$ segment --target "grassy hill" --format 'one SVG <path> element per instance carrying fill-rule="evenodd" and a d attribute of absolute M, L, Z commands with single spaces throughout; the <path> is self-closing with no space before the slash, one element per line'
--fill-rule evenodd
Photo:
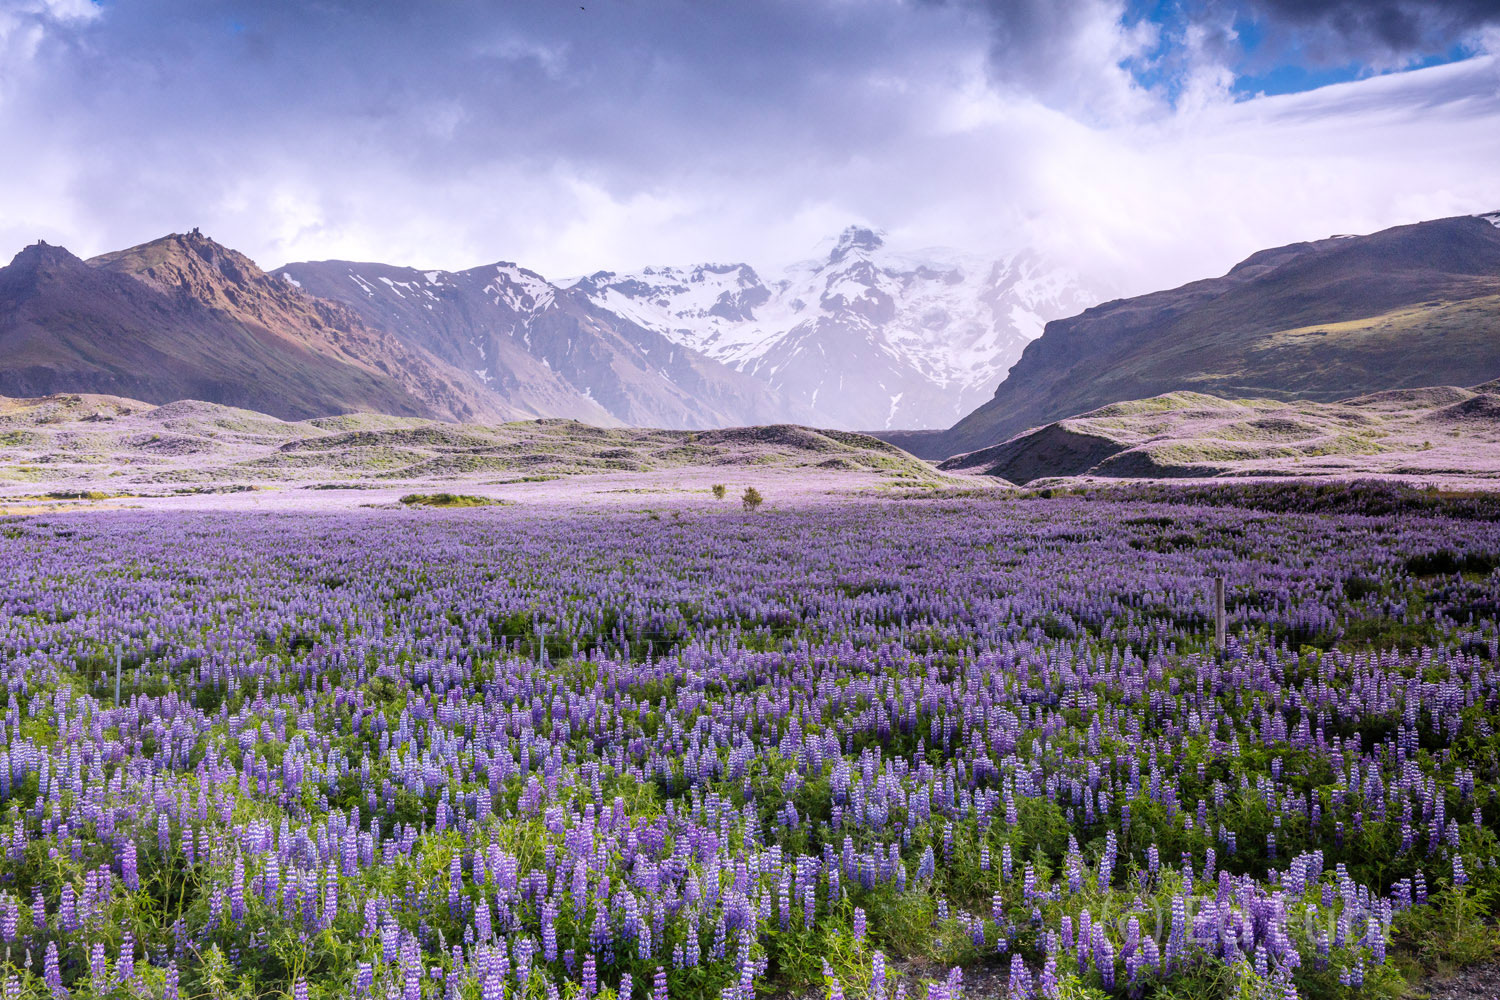
<path fill-rule="evenodd" d="M 1449 386 L 1380 392 L 1332 403 L 1251 398 L 1228 400 L 1198 392 L 1179 392 L 1115 404 L 1022 433 L 998 445 L 951 459 L 940 466 L 943 470 L 977 472 L 1021 484 L 1056 478 L 1163 478 L 1237 476 L 1336 476 L 1382 474 L 1414 477 L 1500 479 L 1500 380 L 1470 389 Z"/>
<path fill-rule="evenodd" d="M 318 483 L 488 482 L 609 472 L 634 472 L 693 467 L 756 467 L 870 472 L 893 479 L 920 483 L 941 478 L 931 466 L 886 443 L 861 434 L 784 425 L 700 431 L 597 427 L 561 418 L 491 424 L 455 424 L 426 419 L 363 414 L 285 421 L 253 411 L 194 401 L 181 401 L 159 406 L 114 396 L 77 394 L 28 399 L 0 398 L 0 483 Z"/>

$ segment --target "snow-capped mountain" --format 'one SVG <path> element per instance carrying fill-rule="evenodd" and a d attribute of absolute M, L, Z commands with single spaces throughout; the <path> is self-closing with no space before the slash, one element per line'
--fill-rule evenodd
<path fill-rule="evenodd" d="M 671 427 L 719 427 L 806 419 L 808 414 L 784 400 L 762 382 L 598 307 L 578 292 L 554 286 L 535 272 L 511 263 L 491 264 L 456 272 L 343 261 L 290 263 L 275 272 L 310 296 L 346 303 L 372 326 L 386 330 L 472 375 L 511 406 L 536 417 L 570 417 L 592 423 Z"/>
<path fill-rule="evenodd" d="M 768 278 L 746 263 L 649 268 L 633 275 L 603 271 L 572 281 L 552 282 L 523 267 L 505 262 L 454 272 L 341 261 L 288 264 L 275 273 L 312 296 L 344 302 L 375 328 L 386 329 L 478 379 L 513 407 L 538 416 L 568 416 L 593 422 L 691 427 L 790 421 L 859 430 L 947 427 L 989 399 L 1026 344 L 1052 319 L 1076 313 L 1095 299 L 1071 273 L 1025 251 L 994 259 L 942 248 L 905 253 L 888 247 L 882 233 L 852 226 L 810 259 Z"/>
<path fill-rule="evenodd" d="M 989 399 L 1026 344 L 1041 334 L 1046 321 L 1076 313 L 1098 299 L 1070 272 L 1025 251 L 994 259 L 942 248 L 903 252 L 887 246 L 884 233 L 850 226 L 821 254 L 767 279 L 746 263 L 647 268 L 633 275 L 603 271 L 565 284 L 600 309 L 764 381 L 789 401 L 807 408 L 819 424 L 858 429 L 946 427 Z"/>

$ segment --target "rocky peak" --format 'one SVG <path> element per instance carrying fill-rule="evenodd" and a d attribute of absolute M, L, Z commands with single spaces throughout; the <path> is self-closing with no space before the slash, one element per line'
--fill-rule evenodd
<path fill-rule="evenodd" d="M 245 295 L 253 287 L 278 299 L 293 292 L 283 282 L 274 282 L 248 258 L 193 229 L 187 233 L 174 233 L 134 247 L 89 259 L 88 263 L 94 267 L 130 276 L 162 291 L 176 294 L 218 308 L 229 308 L 243 304 Z"/>
<path fill-rule="evenodd" d="M 23 248 L 13 259 L 10 266 L 20 272 L 32 273 L 52 268 L 74 266 L 83 262 L 65 248 L 47 243 L 43 240 L 39 240 L 34 244 Z"/>
<path fill-rule="evenodd" d="M 852 253 L 857 252 L 870 253 L 884 246 L 884 233 L 868 228 L 857 226 L 849 226 L 841 233 L 829 258 L 829 264 L 839 263 Z"/>

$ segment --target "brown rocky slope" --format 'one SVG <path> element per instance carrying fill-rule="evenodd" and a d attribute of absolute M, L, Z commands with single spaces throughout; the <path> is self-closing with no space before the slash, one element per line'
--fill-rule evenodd
<path fill-rule="evenodd" d="M 37 396 L 60 392 L 99 392 L 163 403 L 186 398 L 251 408 L 291 420 L 342 412 L 371 411 L 448 420 L 509 419 L 522 415 L 463 372 L 385 332 L 371 328 L 345 306 L 315 299 L 266 274 L 247 258 L 193 231 L 84 261 L 64 249 L 41 243 L 23 249 L 0 276 L 0 395 Z"/>

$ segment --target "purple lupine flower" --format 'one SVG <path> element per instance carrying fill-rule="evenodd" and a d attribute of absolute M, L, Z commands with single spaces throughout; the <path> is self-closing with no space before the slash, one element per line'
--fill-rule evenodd
<path fill-rule="evenodd" d="M 544 959 L 549 962 L 555 962 L 559 959 L 556 926 L 557 911 L 553 903 L 549 902 L 543 906 L 542 919 L 542 930 L 543 952 Z"/>
<path fill-rule="evenodd" d="M 403 987 L 402 1000 L 421 1000 L 423 970 L 414 938 L 408 938 L 401 948 L 400 969 Z"/>
<path fill-rule="evenodd" d="M 79 930 L 81 926 L 81 919 L 78 912 L 77 901 L 77 895 L 71 882 L 64 884 L 60 893 L 59 920 L 63 930 L 71 932 Z"/>
<path fill-rule="evenodd" d="M 123 934 L 117 957 L 115 977 L 116 982 L 124 984 L 132 983 L 135 978 L 134 959 L 134 938 L 131 932 L 127 931 Z"/>
<path fill-rule="evenodd" d="M 1056 1000 L 1060 995 L 1060 981 L 1057 974 L 1057 966 L 1055 953 L 1049 951 L 1039 978 L 1039 994 L 1047 1000 Z"/>
<path fill-rule="evenodd" d="M 1115 983 L 1115 955 L 1113 947 L 1104 933 L 1102 927 L 1096 927 L 1093 949 L 1095 963 L 1106 991 L 1113 991 Z"/>
<path fill-rule="evenodd" d="M 49 942 L 44 954 L 44 983 L 54 997 L 60 998 L 69 996 L 69 991 L 63 986 L 59 964 L 59 957 L 56 942 Z"/>
<path fill-rule="evenodd" d="M 929 881 L 934 877 L 936 864 L 934 854 L 929 844 L 924 850 L 919 861 L 916 875 L 917 881 Z"/>
<path fill-rule="evenodd" d="M 137 854 L 134 840 L 128 840 L 122 849 L 121 856 L 121 878 L 126 888 L 134 891 L 140 889 L 140 884 L 137 867 Z"/>
<path fill-rule="evenodd" d="M 326 869 L 323 888 L 323 906 L 321 916 L 321 923 L 323 927 L 331 927 L 337 918 L 339 903 L 339 892 L 338 871 L 331 862 Z"/>
<path fill-rule="evenodd" d="M 1016 953 L 1012 958 L 1010 967 L 1006 996 L 1012 1000 L 1029 1000 L 1033 995 L 1033 984 L 1031 976 L 1021 955 Z"/>
<path fill-rule="evenodd" d="M 243 923 L 246 915 L 246 907 L 244 891 L 245 870 L 243 856 L 237 853 L 235 859 L 228 889 L 228 894 L 231 919 L 237 924 Z"/>

